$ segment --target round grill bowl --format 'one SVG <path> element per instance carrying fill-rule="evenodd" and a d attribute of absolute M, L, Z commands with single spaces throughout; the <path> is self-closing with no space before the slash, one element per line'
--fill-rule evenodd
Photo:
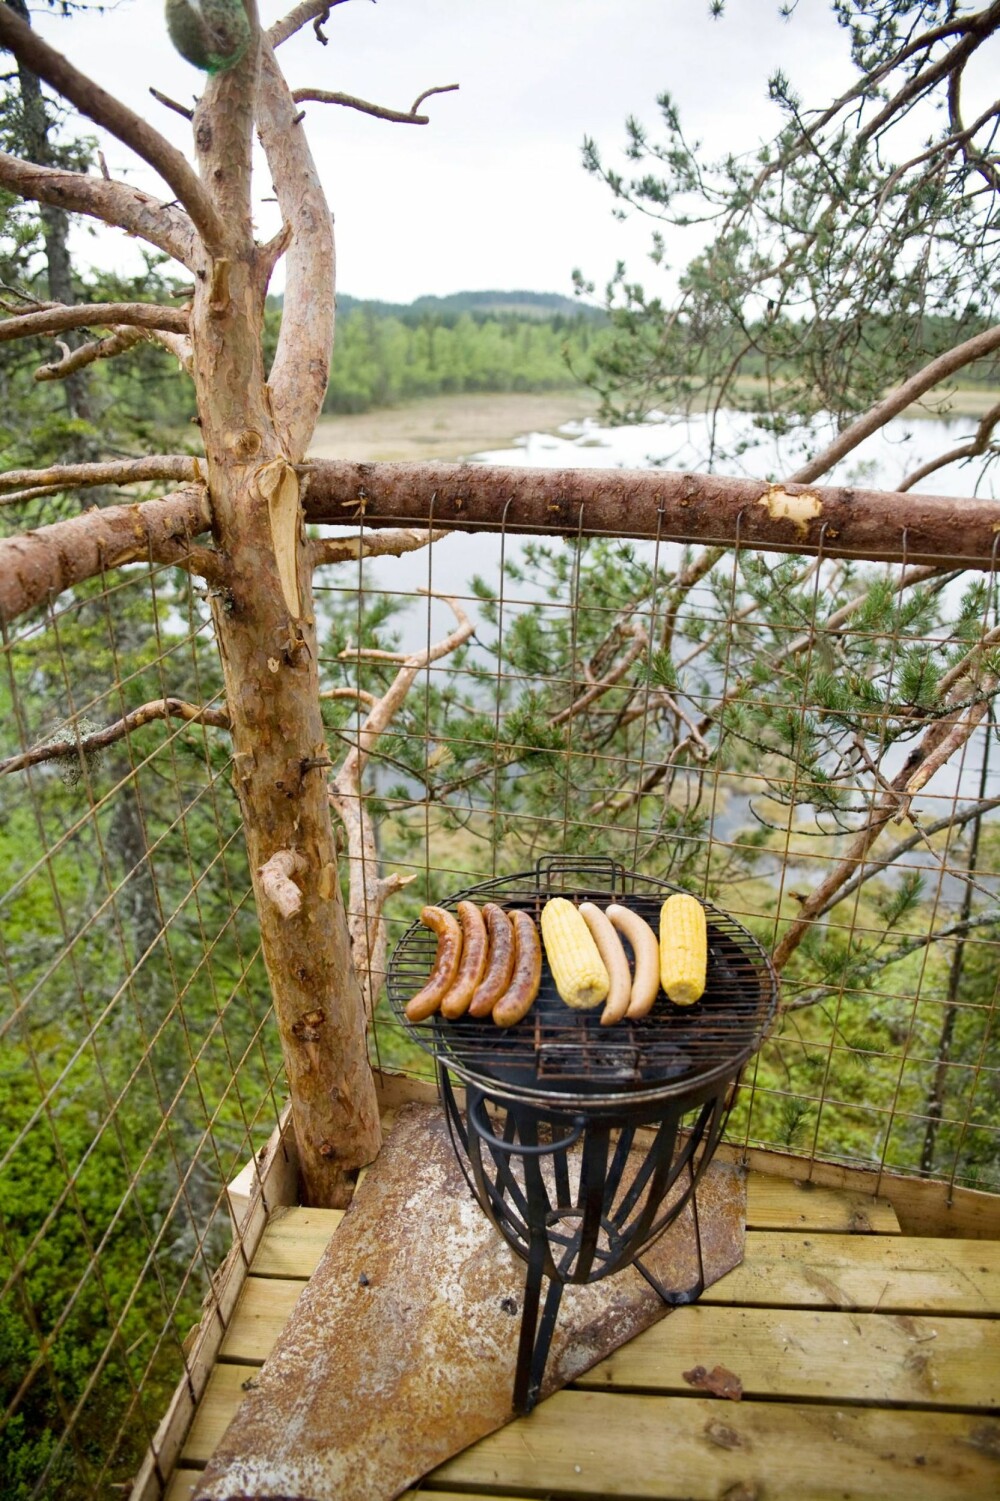
<path fill-rule="evenodd" d="M 404 1018 L 405 1003 L 427 981 L 436 951 L 435 935 L 415 921 L 399 941 L 388 967 L 387 989 L 392 1010 L 414 1040 L 437 1061 L 464 1080 L 482 1087 L 493 1097 L 561 1108 L 612 1109 L 681 1098 L 695 1102 L 721 1080 L 735 1078 L 766 1037 L 777 1011 L 778 981 L 768 956 L 754 938 L 732 918 L 705 901 L 709 949 L 706 992 L 694 1006 L 676 1007 L 661 991 L 648 1017 L 601 1027 L 601 1006 L 589 1011 L 571 1010 L 559 998 L 544 956 L 540 993 L 528 1016 L 509 1030 L 497 1027 L 490 1018 L 448 1021 L 437 1015 L 415 1025 Z M 460 900 L 493 901 L 508 910 L 524 908 L 538 921 L 545 902 L 555 894 L 604 906 L 613 901 L 630 906 L 657 932 L 661 904 L 678 887 L 630 872 L 611 860 L 573 861 L 553 858 L 540 861 L 536 869 L 484 882 L 456 893 L 441 904 L 452 911 Z"/>

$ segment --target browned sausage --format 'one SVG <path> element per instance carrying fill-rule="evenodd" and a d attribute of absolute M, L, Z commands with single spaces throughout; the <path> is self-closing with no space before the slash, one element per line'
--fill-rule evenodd
<path fill-rule="evenodd" d="M 498 1026 L 507 1027 L 519 1022 L 529 1011 L 538 993 L 541 979 L 542 954 L 541 941 L 536 925 L 530 914 L 522 910 L 515 910 L 511 915 L 515 938 L 515 963 L 510 987 L 493 1009 L 493 1020 Z"/>
<path fill-rule="evenodd" d="M 491 1014 L 495 1005 L 507 992 L 513 971 L 515 955 L 514 930 L 508 914 L 496 903 L 486 903 L 482 909 L 488 936 L 488 964 L 482 980 L 471 1000 L 469 1007 L 469 1015 L 475 1017 L 485 1017 Z"/>
<path fill-rule="evenodd" d="M 479 908 L 472 901 L 459 901 L 457 911 L 462 930 L 463 944 L 460 965 L 455 979 L 441 1001 L 441 1014 L 450 1020 L 455 1020 L 465 1013 L 480 982 L 487 963 L 487 937 L 485 924 Z"/>
<path fill-rule="evenodd" d="M 444 909 L 434 906 L 426 906 L 420 912 L 420 922 L 437 934 L 438 943 L 433 967 L 427 982 L 406 1004 L 405 1015 L 410 1022 L 424 1021 L 438 1010 L 444 996 L 454 981 L 459 965 L 462 947 L 462 930 L 455 917 Z"/>

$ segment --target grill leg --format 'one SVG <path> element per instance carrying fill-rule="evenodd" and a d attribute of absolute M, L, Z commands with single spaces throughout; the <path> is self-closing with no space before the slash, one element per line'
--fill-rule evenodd
<path fill-rule="evenodd" d="M 672 1307 L 683 1306 L 695 1302 L 700 1297 L 706 1286 L 706 1280 L 701 1241 L 697 1202 L 697 1194 L 696 1190 L 691 1193 L 690 1203 L 692 1211 L 698 1274 L 694 1283 L 688 1288 L 680 1291 L 666 1288 L 654 1274 L 649 1271 L 638 1256 L 633 1264 L 647 1282 L 667 1305 Z"/>
<path fill-rule="evenodd" d="M 557 1279 L 550 1280 L 540 1323 L 539 1315 L 545 1246 L 543 1241 L 535 1239 L 530 1248 L 524 1294 L 513 1398 L 513 1410 L 517 1416 L 527 1415 L 537 1403 L 562 1295 L 562 1282 Z"/>

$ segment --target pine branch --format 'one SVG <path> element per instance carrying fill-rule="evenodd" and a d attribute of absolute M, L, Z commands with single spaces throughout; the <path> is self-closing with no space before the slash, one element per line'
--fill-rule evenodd
<path fill-rule="evenodd" d="M 901 493 L 910 489 L 934 472 L 951 464 L 972 457 L 980 456 L 990 451 L 997 452 L 996 446 L 991 443 L 993 433 L 1000 419 L 1000 402 L 996 402 L 983 416 L 972 439 L 942 454 L 911 471 L 904 479 L 898 488 Z"/>
<path fill-rule="evenodd" d="M 186 455 L 156 455 L 138 458 L 52 466 L 45 469 L 10 470 L 0 473 L 0 506 L 11 503 L 18 497 L 3 493 L 25 487 L 57 487 L 61 489 L 77 489 L 108 485 L 125 485 L 144 482 L 201 480 L 201 463 L 197 458 Z"/>
<path fill-rule="evenodd" d="M 176 717 L 188 722 L 228 730 L 230 723 L 227 711 L 197 706 L 176 698 L 167 698 L 149 702 L 99 730 L 65 739 L 50 739 L 20 754 L 0 761 L 0 775 L 8 775 L 45 762 L 72 756 L 84 757 L 113 744 L 150 723 Z"/>
<path fill-rule="evenodd" d="M 871 408 L 845 430 L 815 458 L 800 468 L 791 478 L 791 483 L 806 484 L 823 475 L 867 438 L 938 384 L 966 366 L 1000 349 L 1000 324 L 995 326 L 948 350 L 933 360 Z"/>
<path fill-rule="evenodd" d="M 207 493 L 202 486 L 191 484 L 163 497 L 136 504 L 92 509 L 82 515 L 51 524 L 22 535 L 0 539 L 0 623 L 7 624 L 31 610 L 55 598 L 62 591 L 123 564 L 138 561 L 175 564 L 220 584 L 224 579 L 223 558 L 208 549 L 193 546 L 190 539 L 211 529 L 211 515 Z"/>
<path fill-rule="evenodd" d="M 184 310 L 144 303 L 97 303 L 99 304 L 56 305 L 0 321 L 0 343 L 27 337 L 38 337 L 80 328 L 131 326 L 146 329 L 163 329 L 183 333 L 188 331 L 188 315 Z"/>
<path fill-rule="evenodd" d="M 195 230 L 190 218 L 182 209 L 121 182 L 83 173 L 37 165 L 0 151 L 0 185 L 23 198 L 92 217 L 142 239 L 185 265 L 193 265 Z"/>
<path fill-rule="evenodd" d="M 296 103 L 315 102 L 345 106 L 389 122 L 422 125 L 429 123 L 429 115 L 417 113 L 420 104 L 431 95 L 459 90 L 459 83 L 445 86 L 435 86 L 424 91 L 405 113 L 369 102 L 352 95 L 312 88 L 302 88 L 292 91 L 292 98 Z"/>
<path fill-rule="evenodd" d="M 267 38 L 272 48 L 276 49 L 311 21 L 317 38 L 325 46 L 327 39 L 321 29 L 323 23 L 328 19 L 330 11 L 346 0 L 304 0 L 299 5 L 272 26 L 267 34 Z"/>
<path fill-rule="evenodd" d="M 398 556 L 424 547 L 444 537 L 446 532 L 439 529 L 404 528 L 369 531 L 355 536 L 313 539 L 310 545 L 310 557 L 313 567 L 381 556 Z"/>
<path fill-rule="evenodd" d="M 43 365 L 36 370 L 33 377 L 36 382 L 49 382 L 63 379 L 99 360 L 113 358 L 127 351 L 148 338 L 147 331 L 129 325 L 114 329 L 107 337 L 89 341 L 72 349 L 59 341 L 64 354 L 60 360 Z M 5 503 L 10 503 L 12 497 L 8 496 Z"/>
<path fill-rule="evenodd" d="M 297 109 L 269 42 L 263 37 L 257 107 L 258 132 L 272 176 L 284 225 L 289 226 L 290 238 L 285 260 L 286 280 L 280 334 L 268 382 L 275 421 L 291 462 L 301 461 L 310 440 L 326 394 L 333 340 L 334 318 L 335 253 L 332 218 L 305 134 L 299 126 Z"/>

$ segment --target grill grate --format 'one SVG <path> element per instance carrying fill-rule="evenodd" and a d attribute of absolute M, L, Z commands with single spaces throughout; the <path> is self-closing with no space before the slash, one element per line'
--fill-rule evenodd
<path fill-rule="evenodd" d="M 778 981 L 765 953 L 743 926 L 706 902 L 709 954 L 706 993 L 693 1007 L 674 1007 L 661 991 L 649 1016 L 605 1028 L 600 1025 L 601 1006 L 586 1012 L 571 1010 L 561 1002 L 544 959 L 540 994 L 525 1020 L 510 1029 L 498 1029 L 490 1019 L 463 1018 L 449 1022 L 436 1015 L 417 1025 L 405 1021 L 402 1008 L 428 977 L 436 949 L 436 937 L 417 921 L 403 934 L 390 963 L 386 986 L 395 1014 L 425 1051 L 461 1077 L 512 1098 L 536 1102 L 557 1094 L 560 1105 L 620 1103 L 623 1091 L 633 1100 L 685 1096 L 735 1073 L 760 1046 L 776 1013 Z M 677 887 L 629 872 L 610 861 L 569 862 L 549 860 L 530 871 L 482 883 L 455 894 L 443 904 L 452 910 L 461 899 L 497 901 L 507 909 L 524 908 L 538 921 L 544 902 L 555 893 L 603 905 L 624 900 L 657 930 L 661 903 Z"/>

